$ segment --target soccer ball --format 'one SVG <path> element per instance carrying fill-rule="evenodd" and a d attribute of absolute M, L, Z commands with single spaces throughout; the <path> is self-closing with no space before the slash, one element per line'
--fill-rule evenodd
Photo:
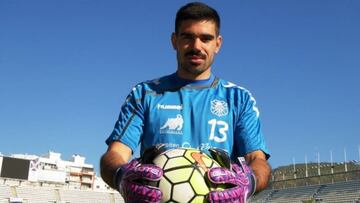
<path fill-rule="evenodd" d="M 205 174 L 209 168 L 220 167 L 218 163 L 207 155 L 196 149 L 179 148 L 175 149 L 171 149 L 162 153 L 153 159 L 153 163 L 163 169 L 164 173 L 163 177 L 155 185 L 159 187 L 163 194 L 162 203 L 175 202 L 190 202 L 195 203 L 202 202 L 206 202 L 206 196 L 211 190 L 218 189 L 222 189 L 221 186 L 210 183 L 205 176 Z"/>

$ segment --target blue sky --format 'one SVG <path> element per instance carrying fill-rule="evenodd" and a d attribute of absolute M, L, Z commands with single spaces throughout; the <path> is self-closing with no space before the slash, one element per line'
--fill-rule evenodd
<path fill-rule="evenodd" d="M 176 57 L 170 43 L 170 35 L 174 28 L 174 20 L 177 9 L 189 1 L 144 1 L 38 0 L 0 0 L 0 150 L 3 154 L 22 153 L 42 155 L 49 150 L 63 153 L 62 159 L 69 159 L 72 154 L 81 154 L 98 169 L 99 158 L 107 147 L 104 141 L 111 132 L 124 99 L 132 87 L 139 82 L 172 73 L 176 68 Z M 249 89 L 257 100 L 265 136 L 272 155 L 270 162 L 274 167 L 292 163 L 294 157 L 297 162 L 304 162 L 305 153 L 310 161 L 316 162 L 318 152 L 322 161 L 330 161 L 330 149 L 335 161 L 344 161 L 343 151 L 346 147 L 348 160 L 359 160 L 360 130 L 360 25 L 360 0 L 311 0 L 255 1 L 241 0 L 237 1 L 204 1 L 218 10 L 222 19 L 221 33 L 224 39 L 222 48 L 212 67 L 216 75 Z"/>

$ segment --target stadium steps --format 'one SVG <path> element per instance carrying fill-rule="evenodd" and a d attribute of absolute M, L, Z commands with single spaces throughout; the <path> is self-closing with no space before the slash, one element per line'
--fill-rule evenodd
<path fill-rule="evenodd" d="M 6 200 L 8 200 L 11 196 L 12 198 L 12 193 L 10 187 L 5 185 L 0 185 L 0 202 L 6 202 Z"/>
<path fill-rule="evenodd" d="M 323 188 L 327 186 L 325 185 L 320 185 L 320 186 L 316 192 L 314 196 L 315 196 L 320 193 L 323 189 Z"/>
<path fill-rule="evenodd" d="M 23 186 L 18 186 L 0 185 L 0 203 L 8 203 L 11 198 L 17 198 L 22 199 L 22 203 L 41 203 L 50 202 L 73 203 L 122 203 L 124 202 L 122 198 L 118 192 L 95 191 L 89 190 L 70 189 L 66 188 L 51 187 L 22 185 Z"/>
<path fill-rule="evenodd" d="M 290 202 L 295 203 L 301 203 L 306 200 L 312 200 L 314 195 L 320 186 L 318 185 L 313 185 L 311 186 L 305 186 L 292 188 L 280 189 L 273 193 L 266 201 L 266 202 L 273 203 L 286 203 Z"/>
<path fill-rule="evenodd" d="M 259 193 L 258 193 L 251 198 L 249 202 L 252 203 L 265 203 L 270 199 L 273 194 L 277 192 L 277 190 L 265 190 L 263 191 Z"/>
<path fill-rule="evenodd" d="M 119 193 L 115 193 L 113 194 L 114 196 L 114 202 L 117 203 L 123 203 L 124 201 L 120 194 Z"/>
<path fill-rule="evenodd" d="M 356 181 L 351 181 L 339 183 L 330 184 L 324 185 L 318 193 L 315 198 L 328 203 L 349 202 L 353 202 L 360 201 L 360 180 L 354 180 Z"/>
<path fill-rule="evenodd" d="M 277 191 L 278 193 L 278 190 L 275 190 L 273 191 L 269 194 L 270 195 L 265 198 L 265 203 L 269 201 L 273 196 Z"/>
<path fill-rule="evenodd" d="M 17 197 L 17 194 L 15 186 L 10 186 L 10 188 L 12 196 L 10 197 Z"/>
<path fill-rule="evenodd" d="M 88 190 L 90 191 L 82 190 L 62 189 L 59 192 L 61 199 L 62 202 L 71 203 L 109 203 L 114 202 L 119 203 L 124 201 L 121 199 L 118 200 L 111 198 L 115 196 L 114 195 L 107 192 L 94 191 Z"/>
<path fill-rule="evenodd" d="M 56 199 L 61 200 L 59 189 L 55 189 L 55 195 Z"/>
<path fill-rule="evenodd" d="M 47 200 L 47 202 L 57 202 L 59 199 L 56 198 L 55 192 L 55 188 L 49 187 L 28 186 L 27 186 L 18 186 L 17 188 L 16 186 L 17 197 L 21 198 L 25 201 L 23 202 L 34 203 L 44 203 L 44 200 Z"/>

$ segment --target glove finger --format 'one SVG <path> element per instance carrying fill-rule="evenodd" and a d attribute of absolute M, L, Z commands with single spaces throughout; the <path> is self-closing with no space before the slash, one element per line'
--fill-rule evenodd
<path fill-rule="evenodd" d="M 249 177 L 253 177 L 249 174 L 244 173 L 242 168 L 238 165 L 236 164 L 232 164 L 232 168 L 237 175 L 238 178 L 236 179 L 238 180 L 240 184 L 245 185 L 251 184 L 250 183 Z M 246 169 L 246 171 L 248 170 L 250 169 Z"/>
<path fill-rule="evenodd" d="M 221 167 L 217 167 L 209 169 L 208 174 L 208 178 L 212 183 L 217 184 L 225 184 L 229 183 L 232 184 L 237 185 L 237 178 L 234 172 L 233 172 L 228 169 Z"/>
<path fill-rule="evenodd" d="M 235 188 L 226 189 L 222 191 L 217 190 L 209 192 L 208 197 L 209 202 L 214 203 L 245 203 L 246 201 L 246 195 L 247 197 L 246 191 L 244 191 L 242 187 L 233 187 Z"/>
<path fill-rule="evenodd" d="M 243 171 L 242 167 L 241 167 L 237 164 L 232 164 L 232 170 L 237 173 L 243 173 Z"/>
<path fill-rule="evenodd" d="M 140 166 L 128 170 L 126 173 L 124 178 L 130 180 L 132 180 L 139 179 L 139 178 L 151 181 L 156 181 L 160 180 L 163 175 L 163 170 L 159 167 L 155 165 L 151 164 L 145 164 L 141 165 L 138 165 Z"/>
<path fill-rule="evenodd" d="M 160 202 L 160 201 L 162 197 L 162 193 L 159 188 L 151 186 L 142 185 L 137 183 L 130 182 L 126 182 L 122 184 L 123 189 L 124 187 L 123 193 L 126 193 L 122 196 L 126 198 L 126 202 L 134 203 L 138 203 L 147 202 L 151 203 L 155 202 L 156 203 Z"/>
<path fill-rule="evenodd" d="M 127 170 L 135 167 L 140 164 L 139 163 L 138 159 L 134 159 L 132 160 L 128 163 L 129 164 L 124 165 L 124 169 Z"/>

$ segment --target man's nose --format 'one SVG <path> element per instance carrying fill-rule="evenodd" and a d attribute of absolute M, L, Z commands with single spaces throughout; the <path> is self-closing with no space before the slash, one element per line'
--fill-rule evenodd
<path fill-rule="evenodd" d="M 192 43 L 192 48 L 195 50 L 199 50 L 197 51 L 201 50 L 201 48 L 202 44 L 200 39 L 199 38 L 195 38 Z"/>

